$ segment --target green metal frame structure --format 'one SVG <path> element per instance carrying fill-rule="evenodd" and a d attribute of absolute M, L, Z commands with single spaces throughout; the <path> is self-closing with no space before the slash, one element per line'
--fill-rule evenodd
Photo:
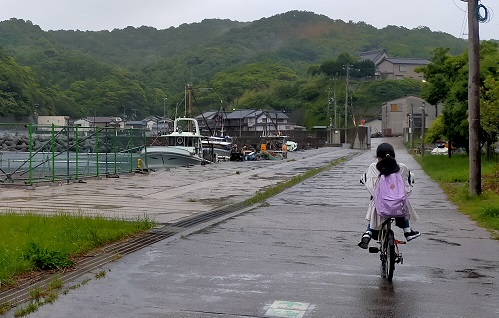
<path fill-rule="evenodd" d="M 136 170 L 141 151 L 146 148 L 146 131 L 142 129 L 127 129 L 111 127 L 88 127 L 70 126 L 38 125 L 30 124 L 0 124 L 0 184 L 7 185 L 13 184 L 32 185 L 42 182 L 78 181 L 85 178 L 107 176 L 117 176 L 124 173 L 130 173 Z"/>

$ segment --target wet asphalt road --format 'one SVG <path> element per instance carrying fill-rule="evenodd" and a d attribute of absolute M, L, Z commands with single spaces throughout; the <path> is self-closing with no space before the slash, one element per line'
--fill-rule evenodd
<path fill-rule="evenodd" d="M 490 239 L 489 234 L 459 213 L 435 183 L 424 174 L 417 163 L 403 149 L 397 150 L 397 159 L 407 164 L 417 175 L 412 201 L 421 218 L 413 227 L 424 234 L 401 248 L 405 263 L 396 267 L 393 282 L 389 283 L 380 276 L 379 256 L 356 247 L 366 224 L 364 217 L 368 201 L 368 193 L 359 182 L 360 175 L 374 159 L 374 148 L 383 139 L 373 139 L 373 150 L 365 152 L 268 200 L 265 204 L 189 235 L 157 243 L 105 266 L 106 276 L 100 279 L 90 272 L 88 283 L 61 296 L 51 305 L 46 305 L 28 317 L 164 317 L 188 318 L 243 317 L 499 317 L 499 242 Z M 401 148 L 400 139 L 391 138 L 386 140 Z M 396 236 L 401 237 L 402 230 L 395 229 Z"/>

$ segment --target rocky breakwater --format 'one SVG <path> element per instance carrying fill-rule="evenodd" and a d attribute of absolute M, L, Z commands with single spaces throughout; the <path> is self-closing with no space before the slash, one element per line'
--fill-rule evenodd
<path fill-rule="evenodd" d="M 71 136 L 57 135 L 53 142 L 51 135 L 33 134 L 32 137 L 32 151 L 52 151 L 52 144 L 54 147 L 54 152 L 60 152 L 69 150 L 75 152 L 76 138 Z M 0 136 L 0 151 L 24 152 L 28 152 L 30 148 L 30 140 L 29 135 L 16 134 L 14 135 L 4 135 Z M 78 148 L 80 152 L 93 152 L 96 147 L 96 139 L 84 139 L 80 138 L 78 142 Z M 103 139 L 99 138 L 99 152 L 110 152 L 114 147 Z"/>

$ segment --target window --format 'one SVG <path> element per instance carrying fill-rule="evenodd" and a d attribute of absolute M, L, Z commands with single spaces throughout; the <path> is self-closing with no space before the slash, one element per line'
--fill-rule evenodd
<path fill-rule="evenodd" d="M 406 72 L 407 70 L 405 65 L 399 65 L 399 71 L 402 72 Z"/>
<path fill-rule="evenodd" d="M 422 118 L 421 114 L 414 114 L 413 122 L 414 128 L 421 129 L 422 127 Z"/>

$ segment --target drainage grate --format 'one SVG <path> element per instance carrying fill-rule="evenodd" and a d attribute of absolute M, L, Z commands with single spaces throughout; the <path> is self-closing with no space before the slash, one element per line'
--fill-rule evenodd
<path fill-rule="evenodd" d="M 243 203 L 239 203 L 225 207 L 208 212 L 203 213 L 177 222 L 172 225 L 174 227 L 185 228 L 189 228 L 199 224 L 201 224 L 223 216 L 228 214 L 233 213 L 244 208 L 248 206 L 246 203 L 242 202 Z"/>

